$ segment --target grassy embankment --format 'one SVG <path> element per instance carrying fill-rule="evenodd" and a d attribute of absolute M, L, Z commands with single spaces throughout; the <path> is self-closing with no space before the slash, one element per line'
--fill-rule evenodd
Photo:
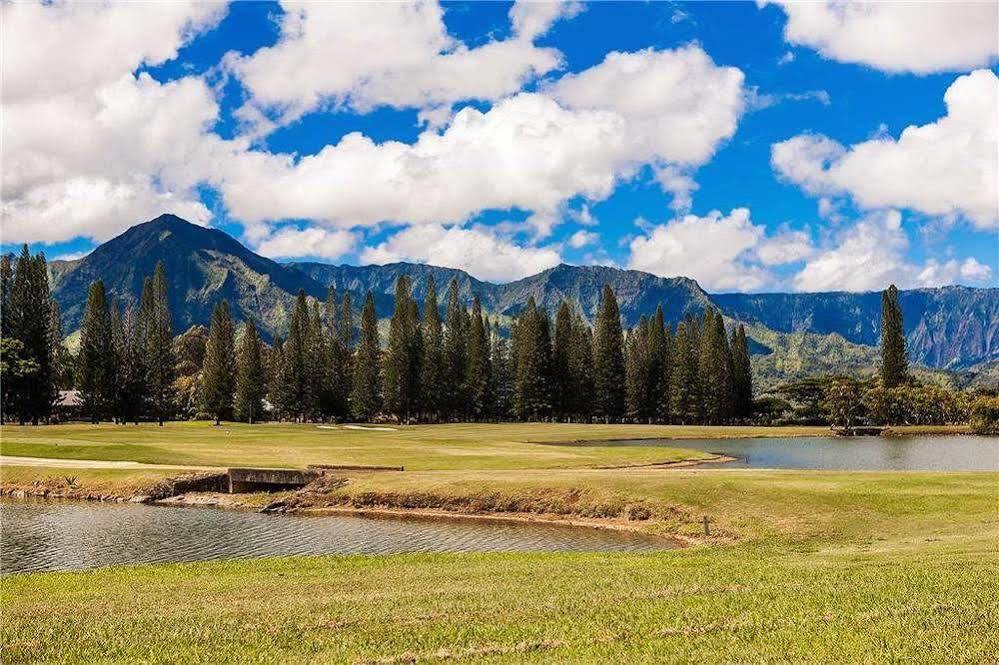
<path fill-rule="evenodd" d="M 577 434 L 561 426 L 453 426 L 378 433 L 291 427 L 260 428 L 261 433 L 179 424 L 162 430 L 141 428 L 3 430 L 3 454 L 208 464 L 300 465 L 309 462 L 406 465 L 405 473 L 354 474 L 325 501 L 362 507 L 388 498 L 406 504 L 461 509 L 512 501 L 524 508 L 585 514 L 638 505 L 650 510 L 650 519 L 637 522 L 651 532 L 692 533 L 705 513 L 726 542 L 655 554 L 507 554 L 297 558 L 131 567 L 81 573 L 23 575 L 1 579 L 3 661 L 334 661 L 383 660 L 394 662 L 489 656 L 498 661 L 863 661 L 984 662 L 999 652 L 999 473 L 860 473 L 730 470 L 709 468 L 601 469 L 592 467 L 682 459 L 688 454 L 661 448 L 567 447 L 541 446 L 524 441 L 664 436 L 660 427 L 647 434 L 595 426 Z M 156 480 L 159 470 L 76 470 L 80 482 L 112 488 Z M 65 473 L 67 469 L 4 468 L 3 483 Z"/>
<path fill-rule="evenodd" d="M 4 620 L 0 629 L 6 662 L 119 660 L 155 662 L 364 661 L 406 662 L 487 655 L 499 661 L 853 661 L 990 662 L 999 651 L 999 473 L 854 473 L 678 469 L 666 471 L 565 471 L 550 479 L 545 472 L 472 472 L 466 481 L 515 485 L 613 483 L 606 489 L 711 514 L 718 524 L 739 534 L 738 544 L 703 546 L 655 554 L 505 554 L 295 558 L 131 567 L 81 573 L 35 574 L 1 579 Z M 395 482 L 435 482 L 448 472 L 420 472 L 411 479 L 399 473 Z"/>

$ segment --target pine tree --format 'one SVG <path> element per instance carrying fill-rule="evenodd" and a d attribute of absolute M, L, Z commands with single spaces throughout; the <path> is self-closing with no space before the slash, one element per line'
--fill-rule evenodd
<path fill-rule="evenodd" d="M 361 315 L 359 343 L 353 360 L 354 370 L 351 403 L 354 415 L 360 420 L 369 420 L 378 413 L 381 407 L 380 378 L 380 353 L 376 315 L 373 297 L 370 290 L 366 296 Z"/>
<path fill-rule="evenodd" d="M 667 342 L 663 309 L 660 303 L 657 307 L 653 317 L 648 323 L 647 348 L 648 365 L 646 377 L 644 412 L 649 419 L 657 417 L 664 387 L 663 376 L 667 369 L 666 364 Z"/>
<path fill-rule="evenodd" d="M 16 415 L 22 424 L 30 420 L 34 424 L 49 416 L 56 395 L 52 362 L 51 317 L 51 298 L 44 255 L 40 253 L 33 258 L 24 244 L 12 276 L 8 276 L 9 283 L 4 317 L 7 329 L 6 336 L 17 341 L 19 361 L 22 370 L 5 378 L 8 403 L 4 409 Z"/>
<path fill-rule="evenodd" d="M 113 337 L 103 281 L 98 280 L 90 285 L 81 327 L 80 346 L 78 357 L 78 383 L 84 411 L 89 414 L 92 423 L 98 423 L 110 414 L 113 407 L 113 397 L 117 388 L 115 384 Z"/>
<path fill-rule="evenodd" d="M 731 372 L 731 360 L 722 318 L 720 314 L 709 308 L 704 314 L 698 352 L 698 374 L 701 384 L 701 396 L 704 420 L 709 424 L 720 424 L 729 418 L 732 389 Z"/>
<path fill-rule="evenodd" d="M 885 388 L 893 388 L 905 383 L 908 378 L 908 360 L 902 313 L 898 298 L 898 290 L 893 283 L 882 294 L 881 335 L 881 359 L 880 374 L 882 383 Z"/>
<path fill-rule="evenodd" d="M 682 424 L 688 424 L 697 422 L 699 416 L 698 403 L 699 397 L 696 378 L 697 368 L 696 355 L 693 348 L 688 330 L 688 320 L 678 324 L 676 336 L 674 340 L 671 368 L 670 395 L 670 412 L 671 422 Z"/>
<path fill-rule="evenodd" d="M 592 330 L 577 308 L 573 318 L 572 335 L 572 343 L 569 362 L 573 397 L 570 403 L 571 413 L 578 418 L 585 418 L 588 422 L 592 409 L 593 379 L 593 339 Z"/>
<path fill-rule="evenodd" d="M 255 419 L 259 419 L 263 412 L 263 399 L 265 391 L 266 380 L 265 371 L 261 355 L 261 342 L 255 326 L 252 320 L 247 320 L 244 327 L 243 335 L 240 341 L 237 361 L 235 403 L 235 414 L 238 419 L 253 424 Z"/>
<path fill-rule="evenodd" d="M 434 421 L 439 420 L 444 409 L 443 399 L 446 387 L 445 380 L 444 341 L 435 281 L 432 273 L 428 279 L 421 326 L 423 349 L 420 374 L 422 390 L 421 401 L 422 408 Z"/>
<path fill-rule="evenodd" d="M 303 421 L 312 415 L 315 402 L 315 396 L 309 357 L 310 319 L 308 304 L 304 289 L 299 289 L 289 326 L 288 335 L 283 346 L 283 363 L 279 378 L 278 393 L 285 412 L 291 417 Z"/>
<path fill-rule="evenodd" d="M 626 412 L 629 418 L 636 420 L 641 419 L 647 416 L 647 411 L 650 365 L 648 345 L 649 323 L 646 317 L 642 315 L 637 326 L 628 333 L 625 344 L 625 384 Z"/>
<path fill-rule="evenodd" d="M 623 339 L 619 308 L 614 292 L 609 285 L 604 285 L 594 329 L 594 413 L 606 420 L 618 420 L 624 413 L 624 392 L 625 377 L 623 347 Z"/>
<path fill-rule="evenodd" d="M 450 283 L 447 295 L 447 307 L 444 337 L 444 369 L 446 394 L 445 399 L 447 418 L 452 419 L 465 412 L 467 404 L 464 392 L 466 384 L 465 374 L 466 364 L 465 353 L 467 346 L 466 340 L 467 330 L 465 325 L 467 313 L 459 300 L 457 279 L 453 278 Z"/>
<path fill-rule="evenodd" d="M 501 421 L 512 417 L 513 386 L 513 377 L 511 368 L 509 342 L 500 335 L 495 325 L 491 337 L 491 362 L 493 370 L 493 388 L 494 392 L 493 411 L 493 416 Z"/>
<path fill-rule="evenodd" d="M 284 398 L 282 381 L 284 369 L 284 362 L 283 341 L 281 337 L 275 337 L 270 351 L 267 355 L 266 371 L 267 375 L 267 389 L 268 399 L 272 406 L 274 416 L 279 419 L 284 417 L 287 411 L 283 400 Z"/>
<path fill-rule="evenodd" d="M 384 389 L 385 410 L 394 414 L 401 420 L 407 420 L 418 406 L 419 388 L 418 384 L 420 363 L 419 354 L 420 349 L 418 315 L 411 293 L 411 284 L 409 278 L 404 275 L 397 278 L 394 312 L 390 322 L 388 346 L 385 356 Z"/>
<path fill-rule="evenodd" d="M 515 369 L 514 410 L 517 417 L 524 420 L 538 420 L 548 416 L 551 411 L 551 348 L 549 322 L 546 313 L 537 306 L 532 295 L 518 317 L 516 328 L 515 349 L 516 356 Z"/>
<path fill-rule="evenodd" d="M 217 425 L 223 418 L 231 417 L 235 388 L 235 358 L 234 329 L 227 300 L 222 300 L 213 311 L 202 371 L 201 370 L 199 393 L 201 411 L 213 416 Z"/>
<path fill-rule="evenodd" d="M 146 392 L 146 375 L 145 352 L 141 339 L 138 312 L 130 306 L 125 309 L 121 319 L 120 336 L 115 340 L 116 372 L 116 385 L 119 396 L 119 417 L 122 423 L 131 422 L 137 424 L 143 409 Z"/>
<path fill-rule="evenodd" d="M 156 266 L 149 290 L 149 304 L 143 299 L 145 320 L 143 326 L 146 339 L 147 377 L 146 383 L 152 412 L 160 427 L 171 414 L 173 400 L 173 381 L 175 373 L 172 339 L 172 319 L 169 306 L 167 281 L 163 265 L 161 261 Z"/>
<path fill-rule="evenodd" d="M 466 364 L 466 393 L 468 400 L 468 410 L 473 418 L 480 419 L 489 414 L 491 398 L 490 390 L 491 378 L 488 337 L 485 323 L 483 319 L 480 300 L 476 295 L 473 300 L 473 305 L 467 337 Z"/>
<path fill-rule="evenodd" d="M 552 378 L 553 408 L 556 418 L 561 419 L 567 418 L 572 409 L 573 393 L 572 377 L 570 363 L 573 341 L 573 319 L 572 310 L 569 304 L 563 300 L 560 305 L 556 317 L 552 361 Z"/>
<path fill-rule="evenodd" d="M 313 299 L 307 328 L 306 343 L 306 377 L 310 386 L 309 390 L 311 397 L 311 415 L 322 420 L 329 416 L 328 406 L 329 402 L 330 370 L 330 353 L 318 301 Z"/>
<path fill-rule="evenodd" d="M 733 331 L 730 345 L 732 350 L 733 413 L 735 417 L 743 419 L 748 418 L 752 415 L 753 404 L 751 363 L 747 339 L 744 326 L 741 324 Z"/>
<path fill-rule="evenodd" d="M 11 319 L 10 302 L 10 298 L 13 282 L 13 271 L 12 258 L 10 254 L 4 254 L 0 259 L 0 336 L 5 338 L 10 335 L 9 328 Z"/>
<path fill-rule="evenodd" d="M 337 348 L 338 367 L 336 387 L 337 416 L 344 419 L 348 418 L 351 412 L 350 402 L 352 393 L 353 377 L 353 355 L 355 334 L 354 325 L 354 314 L 351 294 L 347 291 L 344 295 L 340 305 L 340 314 L 337 327 Z"/>
<path fill-rule="evenodd" d="M 658 376 L 659 384 L 658 400 L 656 412 L 658 420 L 667 423 L 671 421 L 672 378 L 674 357 L 674 338 L 672 325 L 667 325 L 664 330 L 662 361 L 662 366 Z"/>

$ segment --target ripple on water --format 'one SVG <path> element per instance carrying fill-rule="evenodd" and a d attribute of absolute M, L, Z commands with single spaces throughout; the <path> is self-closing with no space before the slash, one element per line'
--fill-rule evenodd
<path fill-rule="evenodd" d="M 78 570 L 117 565 L 275 556 L 337 554 L 387 554 L 415 552 L 592 551 L 654 552 L 675 546 L 667 540 L 632 533 L 554 525 L 487 521 L 378 519 L 344 516 L 287 516 L 198 508 L 174 508 L 127 504 L 82 503 L 26 500 L 0 502 L 3 542 L 0 551 L 0 569 L 4 573 L 61 570 Z"/>

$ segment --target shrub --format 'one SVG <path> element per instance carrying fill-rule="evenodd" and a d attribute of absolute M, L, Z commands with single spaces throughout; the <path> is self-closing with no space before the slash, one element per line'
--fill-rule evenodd
<path fill-rule="evenodd" d="M 995 435 L 999 434 L 999 397 L 993 396 L 982 396 L 974 400 L 970 407 L 970 424 L 973 431 L 980 434 L 986 434 Z"/>

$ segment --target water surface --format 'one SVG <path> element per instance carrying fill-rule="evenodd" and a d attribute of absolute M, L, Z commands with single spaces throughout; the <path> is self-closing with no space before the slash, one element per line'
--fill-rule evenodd
<path fill-rule="evenodd" d="M 868 437 L 782 437 L 742 439 L 690 439 L 613 441 L 610 446 L 659 446 L 699 450 L 736 457 L 736 461 L 712 464 L 711 468 L 749 468 L 831 470 L 924 471 L 999 471 L 999 437 L 948 435 L 944 436 Z M 594 441 L 591 445 L 608 445 Z"/>
<path fill-rule="evenodd" d="M 273 556 L 334 554 L 387 554 L 411 552 L 580 551 L 617 551 L 646 552 L 673 548 L 671 541 L 632 533 L 554 525 L 488 521 L 446 520 L 379 519 L 344 516 L 306 516 L 274 515 L 203 508 L 182 508 L 124 504 L 18 500 L 0 502 L 2 538 L 0 545 L 0 571 L 7 573 L 32 571 L 77 570 L 116 565 Z"/>

